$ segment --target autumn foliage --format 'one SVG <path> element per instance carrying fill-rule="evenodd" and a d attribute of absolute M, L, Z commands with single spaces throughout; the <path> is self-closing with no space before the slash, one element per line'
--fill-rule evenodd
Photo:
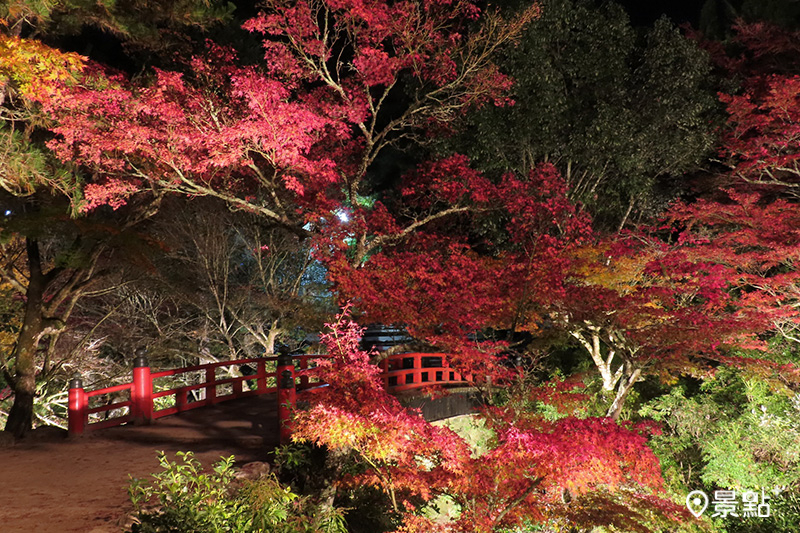
<path fill-rule="evenodd" d="M 800 147 L 797 142 L 800 125 L 800 75 L 771 75 L 763 78 L 758 85 L 739 95 L 726 95 L 722 97 L 730 115 L 729 123 L 731 127 L 723 153 L 735 163 L 735 174 L 746 181 L 796 188 L 800 174 Z"/>
<path fill-rule="evenodd" d="M 367 472 L 348 481 L 355 484 L 364 483 L 378 486 L 390 496 L 395 512 L 413 495 L 429 500 L 434 492 L 448 486 L 469 453 L 467 447 L 449 430 L 430 426 L 418 413 L 410 412 L 400 405 L 398 399 L 386 392 L 379 377 L 380 369 L 369 362 L 369 354 L 358 348 L 362 330 L 345 315 L 341 315 L 331 331 L 323 336 L 322 340 L 329 352 L 329 358 L 320 361 L 313 373 L 329 385 L 314 391 L 311 409 L 297 413 L 294 438 L 327 446 L 332 453 L 355 453 L 357 460 L 368 466 Z"/>
<path fill-rule="evenodd" d="M 11 96 L 20 98 L 25 102 L 48 100 L 65 84 L 75 80 L 77 75 L 83 68 L 85 59 L 77 54 L 60 52 L 36 40 L 4 35 L 0 34 L 0 57 L 2 61 L 0 68 L 0 85 L 3 97 Z M 0 99 L 1 105 L 4 99 Z"/>
<path fill-rule="evenodd" d="M 470 107 L 507 100 L 511 80 L 498 72 L 491 59 L 496 47 L 512 42 L 538 9 L 535 5 L 510 23 L 490 12 L 478 32 L 465 31 L 481 12 L 471 2 L 359 2 L 268 2 L 263 13 L 244 24 L 246 30 L 263 35 L 264 61 L 260 66 L 239 66 L 235 51 L 209 42 L 207 54 L 190 58 L 182 72 L 157 70 L 144 82 L 94 68 L 83 83 L 44 103 L 46 111 L 56 124 L 51 128 L 56 137 L 49 145 L 62 160 L 76 162 L 96 177 L 84 188 L 83 210 L 106 204 L 117 207 L 139 191 L 158 196 L 170 192 L 219 198 L 238 208 L 246 209 L 304 235 L 306 223 L 320 221 L 341 205 L 357 205 L 361 196 L 371 192 L 366 173 L 382 150 L 404 138 L 416 138 L 432 123 L 444 123 Z M 388 109 L 387 101 L 406 101 L 395 96 L 401 77 L 415 87 L 409 103 Z M 362 244 L 361 259 L 371 248 Z"/>
<path fill-rule="evenodd" d="M 369 354 L 357 348 L 361 330 L 343 314 L 322 339 L 331 354 L 312 372 L 330 385 L 314 391 L 308 410 L 297 410 L 295 439 L 326 446 L 332 457 L 350 457 L 361 468 L 336 482 L 340 488 L 370 485 L 385 491 L 405 531 L 443 531 L 488 532 L 534 520 L 551 520 L 569 524 L 570 500 L 598 492 L 621 495 L 624 488 L 658 503 L 666 514 L 676 508 L 658 495 L 664 490 L 658 461 L 647 446 L 646 428 L 623 427 L 610 420 L 594 418 L 567 418 L 551 423 L 540 417 L 499 408 L 488 409 L 485 416 L 496 436 L 491 449 L 480 455 L 471 454 L 465 442 L 449 429 L 431 426 L 417 413 L 401 406 L 397 399 L 384 391 L 376 366 L 369 363 Z M 462 510 L 453 523 L 435 522 L 419 514 L 420 508 L 438 496 L 449 496 Z M 604 518 L 614 524 L 614 517 Z"/>
<path fill-rule="evenodd" d="M 655 375 L 668 384 L 681 375 L 708 378 L 720 362 L 748 366 L 755 362 L 731 356 L 732 350 L 747 350 L 766 375 L 795 382 L 795 370 L 771 363 L 764 336 L 774 333 L 792 334 L 798 319 L 794 305 L 798 272 L 794 263 L 800 250 L 795 229 L 798 210 L 794 203 L 756 193 L 726 190 L 716 198 L 674 204 L 658 224 L 603 239 L 579 248 L 567 288 L 568 298 L 560 302 L 552 301 L 554 323 L 575 338 L 591 357 L 602 378 L 603 389 L 616 395 L 607 414 L 618 418 L 629 390 L 646 375 Z"/>
<path fill-rule="evenodd" d="M 648 446 L 648 438 L 660 430 L 652 424 L 625 422 L 631 391 L 649 376 L 652 388 L 688 377 L 709 380 L 720 365 L 744 367 L 761 376 L 797 387 L 797 368 L 772 361 L 766 340 L 773 334 L 796 340 L 800 294 L 800 208 L 800 70 L 796 61 L 797 35 L 762 26 L 740 26 L 737 41 L 746 56 L 717 61 L 742 81 L 740 90 L 720 97 L 729 117 L 718 150 L 728 184 L 705 196 L 689 196 L 632 229 L 603 235 L 594 228 L 586 207 L 572 201 L 578 188 L 620 178 L 609 190 L 624 188 L 626 177 L 604 171 L 572 178 L 573 190 L 552 163 L 525 161 L 527 173 L 481 172 L 463 155 L 415 149 L 481 105 L 513 105 L 513 80 L 496 67 L 497 52 L 516 45 L 525 25 L 540 15 L 537 4 L 510 18 L 468 0 L 266 0 L 261 12 L 236 29 L 261 45 L 258 59 L 208 40 L 202 51 L 133 76 L 22 37 L 0 35 L 0 101 L 9 148 L 2 162 L 0 186 L 15 196 L 31 195 L 40 184 L 70 194 L 76 216 L 94 212 L 113 220 L 142 199 L 153 206 L 142 218 L 150 217 L 164 196 L 211 197 L 227 207 L 257 215 L 266 228 L 288 232 L 310 250 L 302 262 L 324 268 L 331 288 L 359 321 L 402 325 L 425 348 L 447 353 L 450 366 L 477 379 L 486 404 L 478 416 L 492 433 L 489 449 L 477 454 L 455 431 L 431 425 L 383 389 L 375 354 L 359 349 L 360 330 L 345 309 L 322 339 L 329 356 L 311 371 L 328 385 L 309 392 L 309 405 L 295 412 L 295 440 L 326 448 L 334 493 L 368 485 L 385 495 L 398 531 L 489 532 L 537 523 L 556 528 L 607 526 L 634 532 L 687 519 L 667 498 L 658 460 Z M 535 360 L 553 347 L 576 350 L 592 370 L 534 387 L 531 383 L 548 379 L 511 362 L 510 352 Z M 65 179 L 51 157 L 24 181 L 18 169 L 29 164 L 31 138 L 70 171 Z M 388 148 L 416 156 L 414 170 L 396 173 Z M 429 511 L 444 498 L 459 511 L 451 521 L 432 518 Z M 225 272 L 254 251 L 241 248 L 218 261 Z M 516 384 L 519 397 L 503 402 L 491 394 Z M 640 153 L 618 168 L 643 173 Z M 36 369 L 31 362 L 27 371 L 32 406 Z M 257 258 L 279 257 L 265 245 L 256 245 Z M 389 178 L 379 176 L 378 162 L 393 167 Z M 42 335 L 32 333 L 32 360 Z M 38 258 L 38 244 L 31 240 L 27 254 Z M 305 281 L 301 274 L 292 282 L 296 295 Z"/>
<path fill-rule="evenodd" d="M 468 336 L 487 327 L 499 329 L 535 329 L 537 319 L 550 301 L 561 301 L 566 294 L 564 273 L 570 268 L 569 252 L 590 233 L 588 221 L 566 197 L 566 186 L 553 166 L 543 165 L 524 177 L 508 174 L 495 182 L 471 168 L 465 156 L 455 156 L 423 165 L 406 177 L 400 193 L 403 208 L 394 207 L 398 213 L 428 213 L 440 206 L 450 206 L 451 216 L 434 221 L 399 239 L 392 237 L 403 224 L 402 215 L 394 216 L 380 203 L 364 218 L 375 241 L 385 242 L 380 251 L 362 264 L 353 266 L 348 259 L 347 235 L 351 228 L 344 224 L 332 226 L 330 242 L 339 243 L 327 256 L 331 276 L 343 296 L 355 299 L 371 321 L 404 323 L 413 335 L 453 354 L 452 364 L 466 372 L 500 372 L 492 357 L 504 344 L 489 341 L 481 343 L 468 340 Z"/>

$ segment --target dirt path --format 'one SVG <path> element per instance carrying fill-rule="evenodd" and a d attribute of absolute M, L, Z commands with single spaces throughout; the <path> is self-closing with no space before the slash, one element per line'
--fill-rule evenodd
<path fill-rule="evenodd" d="M 0 533 L 119 533 L 132 509 L 127 494 L 129 475 L 142 478 L 159 470 L 156 451 L 163 450 L 172 455 L 177 451 L 192 450 L 203 465 L 209 465 L 221 456 L 236 455 L 237 464 L 267 460 L 269 450 L 275 446 L 273 429 L 277 423 L 271 402 L 235 402 L 159 420 L 154 426 L 138 428 L 117 428 L 79 439 L 67 439 L 63 435 L 48 432 L 48 438 L 34 437 L 21 441 L 11 448 L 0 449 Z"/>

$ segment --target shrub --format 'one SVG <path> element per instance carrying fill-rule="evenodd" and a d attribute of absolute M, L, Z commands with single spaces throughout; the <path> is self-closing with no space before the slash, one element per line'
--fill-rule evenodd
<path fill-rule="evenodd" d="M 261 532 L 280 533 L 345 533 L 346 529 L 341 511 L 316 506 L 280 484 L 274 476 L 265 476 L 257 480 L 240 482 L 235 480 L 232 455 L 214 464 L 211 472 L 206 472 L 190 452 L 177 452 L 180 461 L 169 461 L 162 451 L 158 460 L 163 470 L 153 475 L 153 479 L 148 483 L 138 479 L 132 479 L 129 492 L 136 514 L 130 532 L 135 533 L 257 533 Z"/>

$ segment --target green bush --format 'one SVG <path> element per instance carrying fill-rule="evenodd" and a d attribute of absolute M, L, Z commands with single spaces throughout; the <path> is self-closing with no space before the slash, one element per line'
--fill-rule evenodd
<path fill-rule="evenodd" d="M 683 496 L 692 490 L 701 489 L 710 494 L 715 490 L 757 491 L 774 492 L 770 502 L 771 517 L 731 518 L 716 521 L 717 530 L 732 533 L 748 532 L 793 533 L 800 532 L 800 404 L 800 394 L 761 377 L 735 368 L 719 367 L 714 377 L 697 384 L 688 380 L 672 388 L 669 392 L 650 401 L 639 410 L 640 415 L 650 417 L 663 424 L 664 432 L 649 441 L 662 462 L 665 478 L 676 496 Z"/>
<path fill-rule="evenodd" d="M 223 458 L 213 465 L 212 471 L 206 473 L 191 452 L 177 452 L 181 462 L 169 461 L 162 451 L 158 460 L 163 470 L 155 475 L 149 483 L 133 478 L 128 492 L 136 510 L 135 521 L 131 528 L 131 533 L 260 533 L 345 533 L 346 528 L 341 511 L 316 506 L 284 487 L 272 475 L 253 481 L 238 482 L 234 477 L 233 456 Z"/>

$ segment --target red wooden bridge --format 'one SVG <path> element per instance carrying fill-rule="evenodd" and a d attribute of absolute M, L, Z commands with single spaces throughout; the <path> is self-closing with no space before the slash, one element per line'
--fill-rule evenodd
<path fill-rule="evenodd" d="M 325 385 L 313 379 L 309 371 L 323 355 L 285 355 L 227 361 L 154 372 L 150 368 L 144 357 L 135 359 L 132 382 L 90 391 L 84 390 L 81 380 L 77 378 L 71 380 L 69 394 L 69 435 L 78 435 L 97 430 L 126 424 L 147 425 L 160 418 L 237 399 L 271 394 L 276 396 L 275 407 L 278 413 L 278 428 L 281 442 L 287 442 L 291 433 L 290 416 L 298 395 L 309 389 Z M 435 386 L 472 386 L 473 377 L 461 374 L 447 366 L 446 354 L 437 353 L 404 353 L 391 356 L 380 362 L 384 386 L 392 394 Z"/>

